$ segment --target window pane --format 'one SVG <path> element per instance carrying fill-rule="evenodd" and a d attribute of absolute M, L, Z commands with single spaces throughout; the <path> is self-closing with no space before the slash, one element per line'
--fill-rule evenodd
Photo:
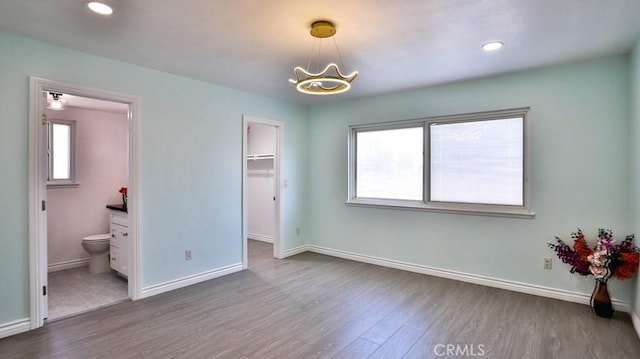
<path fill-rule="evenodd" d="M 70 179 L 70 134 L 70 126 L 62 124 L 53 124 L 52 131 L 53 169 L 52 174 L 54 180 L 59 179 Z"/>
<path fill-rule="evenodd" d="M 431 124 L 430 129 L 431 166 L 430 201 L 509 205 L 523 206 L 523 118 L 518 118 L 444 124 Z"/>
<path fill-rule="evenodd" d="M 398 129 L 360 132 L 356 136 L 356 169 L 357 197 L 412 200 L 423 200 L 423 127 Z"/>

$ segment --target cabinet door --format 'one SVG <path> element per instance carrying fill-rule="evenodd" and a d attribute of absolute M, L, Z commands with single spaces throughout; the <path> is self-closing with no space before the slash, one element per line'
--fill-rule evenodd
<path fill-rule="evenodd" d="M 120 267 L 119 265 L 120 261 L 119 248 L 112 245 L 111 247 L 110 245 L 110 265 L 113 270 L 120 271 Z"/>
<path fill-rule="evenodd" d="M 128 227 L 123 227 L 122 231 L 122 235 L 121 244 L 119 252 L 121 260 L 120 265 L 121 270 L 120 271 L 121 274 L 128 277 L 128 272 L 129 254 L 130 248 L 128 236 Z"/>
<path fill-rule="evenodd" d="M 115 269 L 123 275 L 128 277 L 128 253 L 129 249 L 128 232 L 128 228 L 124 226 L 118 224 L 112 223 L 111 228 L 112 233 L 115 239 L 112 244 L 115 247 L 117 243 L 117 251 L 118 255 L 117 259 L 114 264 L 115 265 Z"/>

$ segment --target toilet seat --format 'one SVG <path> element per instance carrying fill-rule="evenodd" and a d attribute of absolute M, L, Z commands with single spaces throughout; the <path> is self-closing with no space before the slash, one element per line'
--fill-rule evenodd
<path fill-rule="evenodd" d="M 109 233 L 105 233 L 107 234 L 101 234 L 91 235 L 83 238 L 82 240 L 85 241 L 103 241 L 110 240 L 111 238 L 111 234 Z"/>

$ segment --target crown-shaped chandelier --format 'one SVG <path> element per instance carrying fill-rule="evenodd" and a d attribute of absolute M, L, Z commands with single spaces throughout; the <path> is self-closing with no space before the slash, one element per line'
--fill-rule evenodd
<path fill-rule="evenodd" d="M 310 71 L 316 42 L 318 42 L 318 54 L 320 51 L 320 41 L 314 41 L 314 48 L 311 53 L 306 69 L 298 66 L 294 68 L 294 72 L 296 79 L 289 79 L 289 82 L 296 86 L 297 90 L 303 93 L 317 95 L 328 95 L 341 93 L 347 91 L 351 87 L 351 83 L 357 76 L 359 72 L 355 71 L 348 75 L 343 75 L 335 63 L 329 63 L 322 71 L 314 73 Z M 310 34 L 315 38 L 320 40 L 334 36 L 336 32 L 334 24 L 329 21 L 321 20 L 313 23 L 311 26 Z M 343 60 L 334 37 L 333 39 L 336 51 L 344 68 Z M 318 71 L 320 66 L 317 64 Z"/>

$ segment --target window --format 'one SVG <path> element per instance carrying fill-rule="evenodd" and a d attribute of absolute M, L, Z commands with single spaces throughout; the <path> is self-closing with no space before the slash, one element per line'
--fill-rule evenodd
<path fill-rule="evenodd" d="M 76 186 L 75 177 L 75 121 L 58 120 L 50 119 L 48 122 L 48 180 L 47 184 L 50 186 Z"/>
<path fill-rule="evenodd" d="M 429 118 L 418 120 L 351 126 L 349 140 L 349 197 L 347 203 L 354 205 L 379 206 L 440 211 L 530 217 L 534 216 L 528 209 L 526 134 L 526 116 L 528 108 Z"/>
<path fill-rule="evenodd" d="M 412 200 L 421 200 L 423 183 L 423 163 L 422 159 L 423 147 L 423 127 L 410 127 L 406 128 L 358 132 L 356 141 L 357 147 L 356 153 L 357 157 L 356 161 L 358 165 L 356 173 L 357 193 L 358 197 Z"/>

